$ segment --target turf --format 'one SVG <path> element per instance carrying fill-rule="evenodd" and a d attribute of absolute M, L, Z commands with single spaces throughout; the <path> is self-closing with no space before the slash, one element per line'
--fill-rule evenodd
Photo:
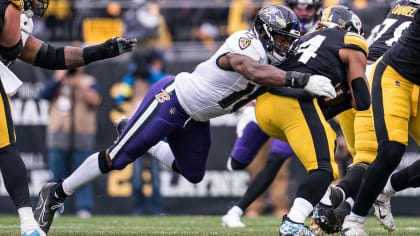
<path fill-rule="evenodd" d="M 62 216 L 56 219 L 50 231 L 50 236 L 94 236 L 99 235 L 104 236 L 145 235 L 184 235 L 209 236 L 226 235 L 231 236 L 238 235 L 252 235 L 263 236 L 268 235 L 272 236 L 277 235 L 277 228 L 281 221 L 280 218 L 266 216 L 255 218 L 242 218 L 247 227 L 238 229 L 225 228 L 221 226 L 221 216 L 156 216 L 152 217 L 148 216 L 107 216 L 95 216 L 89 219 L 82 219 L 70 216 Z M 419 218 L 410 218 L 396 218 L 397 230 L 390 235 L 396 236 L 401 235 L 419 235 L 420 230 L 420 226 L 418 226 Z M 19 235 L 18 218 L 14 215 L 0 215 L 0 236 L 14 236 Z M 374 218 L 369 218 L 365 227 L 370 235 L 388 235 L 388 232 L 382 228 Z"/>

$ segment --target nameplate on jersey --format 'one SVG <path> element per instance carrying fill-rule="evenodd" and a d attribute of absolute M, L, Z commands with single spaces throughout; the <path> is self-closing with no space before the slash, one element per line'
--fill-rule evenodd
<path fill-rule="evenodd" d="M 239 40 L 239 47 L 243 50 L 250 46 L 251 44 L 251 39 L 246 37 L 240 37 Z"/>

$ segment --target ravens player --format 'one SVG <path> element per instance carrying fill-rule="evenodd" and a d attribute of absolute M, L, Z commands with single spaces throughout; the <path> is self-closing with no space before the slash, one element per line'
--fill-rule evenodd
<path fill-rule="evenodd" d="M 338 118 L 353 158 L 353 163 L 349 168 L 346 174 L 338 184 L 330 189 L 323 198 L 320 203 L 314 210 L 315 221 L 322 229 L 328 233 L 334 233 L 339 231 L 345 216 L 349 214 L 354 203 L 355 198 L 363 176 L 369 164 L 373 162 L 376 157 L 377 151 L 377 143 L 374 131 L 371 109 L 364 111 L 356 111 L 353 108 L 338 115 Z M 398 40 L 402 33 L 411 23 L 413 18 L 413 14 L 420 1 L 416 0 L 402 0 L 394 3 L 389 13 L 384 21 L 376 28 L 378 29 L 369 48 L 368 65 L 366 71 L 366 76 L 369 76 L 373 63 Z M 374 203 L 374 213 L 377 218 L 387 230 L 395 230 L 395 224 L 390 209 L 389 198 L 384 198 L 384 196 L 380 196 L 381 200 Z M 383 218 L 385 212 L 389 213 Z M 382 218 L 378 213 L 381 212 Z"/>
<path fill-rule="evenodd" d="M 415 7 L 404 7 L 395 12 L 406 15 L 413 16 L 413 21 L 405 31 L 400 38 L 383 56 L 374 63 L 372 71 L 370 75 L 371 82 L 372 104 L 372 110 L 375 132 L 378 142 L 378 150 L 376 158 L 368 168 L 364 176 L 356 198 L 354 206 L 350 215 L 346 216 L 343 224 L 342 235 L 368 235 L 364 230 L 364 223 L 369 210 L 377 197 L 385 185 L 391 173 L 393 172 L 400 162 L 408 142 L 409 134 L 419 145 L 420 141 L 420 117 L 417 113 L 419 107 L 418 98 L 419 100 L 420 73 L 418 69 L 420 64 L 417 58 L 420 52 L 420 14 Z M 415 178 L 411 180 L 417 183 Z"/>
<path fill-rule="evenodd" d="M 45 235 L 40 229 L 33 215 L 27 183 L 27 176 L 26 169 L 17 149 L 15 134 L 8 97 L 13 94 L 21 83 L 13 73 L 5 67 L 17 59 L 43 68 L 52 69 L 65 69 L 85 65 L 91 62 L 115 56 L 133 49 L 135 45 L 135 40 L 130 40 L 123 38 L 118 38 L 112 39 L 103 44 L 91 46 L 84 48 L 72 47 L 68 46 L 57 48 L 41 41 L 31 35 L 33 25 L 31 17 L 34 15 L 41 16 L 46 12 L 50 0 L 0 0 L 0 57 L 2 74 L 0 90 L 0 167 L 6 188 L 17 210 L 20 221 L 20 230 L 22 235 L 29 236 Z"/>
<path fill-rule="evenodd" d="M 302 42 L 296 55 L 280 67 L 286 70 L 296 70 L 309 73 L 321 74 L 330 78 L 340 91 L 335 99 L 329 99 L 323 98 L 313 99 L 298 91 L 293 91 L 287 88 L 273 89 L 257 98 L 256 109 L 256 115 L 259 126 L 269 135 L 282 140 L 287 140 L 306 169 L 309 173 L 308 178 L 303 181 L 298 188 L 293 204 L 288 215 L 284 217 L 283 222 L 279 229 L 281 235 L 316 235 L 304 226 L 304 221 L 324 194 L 333 179 L 337 177 L 338 168 L 334 160 L 335 133 L 327 122 L 328 119 L 343 111 L 353 107 L 357 110 L 367 110 L 370 105 L 370 95 L 368 89 L 368 84 L 364 73 L 366 65 L 368 51 L 366 40 L 361 36 L 362 30 L 362 24 L 360 20 L 349 8 L 342 6 L 333 6 L 325 10 L 319 30 L 302 37 Z M 290 114 L 285 116 L 280 114 Z"/>
<path fill-rule="evenodd" d="M 232 207 L 228 211 L 222 218 L 222 225 L 226 227 L 245 227 L 245 225 L 240 219 L 246 209 L 266 190 L 271 186 L 271 193 L 278 191 L 282 186 L 277 180 L 276 176 L 283 164 L 293 153 L 292 149 L 286 142 L 275 139 L 270 139 L 269 154 L 267 158 L 260 156 L 257 157 L 257 153 L 265 143 L 269 140 L 269 136 L 260 129 L 255 118 L 255 103 L 252 103 L 244 109 L 242 117 L 237 126 L 238 137 L 236 140 L 227 162 L 227 166 L 228 170 L 241 170 L 247 168 L 251 175 L 255 173 L 256 169 L 265 161 L 264 167 L 259 171 L 251 181 L 245 193 L 239 201 Z M 315 30 L 319 19 L 321 8 L 323 4 L 323 0 L 286 0 L 285 3 L 297 16 L 301 25 L 301 35 Z M 275 209 L 277 214 L 281 214 L 285 209 Z M 274 208 L 279 208 L 277 202 L 273 203 Z M 249 166 L 252 161 L 254 164 Z"/>
<path fill-rule="evenodd" d="M 268 64 L 270 61 L 282 63 L 294 50 L 300 38 L 298 21 L 295 14 L 288 8 L 281 6 L 268 6 L 261 9 L 256 17 L 253 29 L 239 31 L 231 35 L 221 47 L 207 60 L 200 63 L 192 73 L 182 72 L 174 76 L 167 76 L 153 85 L 123 130 L 117 141 L 104 150 L 91 155 L 67 178 L 61 183 L 47 183 L 41 190 L 37 207 L 35 213 L 45 232 L 49 230 L 55 212 L 58 206 L 79 187 L 90 181 L 115 169 L 122 169 L 147 151 L 160 160 L 167 166 L 183 176 L 192 183 L 199 183 L 204 177 L 210 145 L 210 119 L 235 111 L 266 89 L 260 85 L 272 87 L 290 86 L 330 97 L 335 97 L 335 91 L 329 79 L 323 76 L 316 76 L 292 71 L 286 72 Z M 166 136 L 168 143 L 161 141 Z"/>

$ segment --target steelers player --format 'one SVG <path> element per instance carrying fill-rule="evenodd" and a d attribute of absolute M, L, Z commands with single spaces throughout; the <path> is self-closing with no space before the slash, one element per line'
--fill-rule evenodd
<path fill-rule="evenodd" d="M 326 120 L 352 107 L 358 110 L 367 110 L 370 105 L 370 97 L 365 72 L 368 50 L 367 42 L 362 35 L 363 31 L 361 21 L 349 8 L 339 5 L 326 8 L 321 19 L 320 27 L 316 32 L 302 36 L 302 42 L 296 55 L 280 67 L 299 71 L 320 74 L 332 79 L 332 83 L 338 88 L 336 99 L 326 99 L 321 97 L 317 99 L 311 99 L 303 93 L 298 93 L 287 88 L 273 89 L 257 98 L 256 107 L 256 115 L 259 126 L 269 135 L 282 140 L 287 140 L 310 175 L 299 186 L 292 206 L 288 215 L 284 217 L 283 222 L 279 230 L 281 235 L 300 235 L 303 231 L 309 235 L 316 235 L 303 226 L 304 221 L 324 194 L 330 183 L 338 176 L 338 168 L 334 160 L 335 133 Z"/>
<path fill-rule="evenodd" d="M 49 0 L 1 0 L 0 15 L 0 63 L 3 63 L 2 68 L 0 88 L 0 168 L 6 189 L 12 200 L 19 216 L 21 236 L 34 236 L 45 235 L 39 227 L 34 217 L 28 188 L 26 168 L 17 148 L 15 133 L 8 96 L 16 92 L 18 87 L 12 85 L 19 84 L 20 80 L 16 79 L 16 76 L 4 67 L 11 64 L 18 58 L 27 63 L 47 69 L 62 69 L 75 67 L 88 64 L 95 61 L 115 56 L 133 49 L 136 41 L 123 38 L 116 38 L 109 40 L 105 43 L 82 48 L 66 46 L 57 48 L 47 43 L 41 41 L 32 36 L 33 23 L 31 18 L 33 15 L 42 16 L 45 12 L 49 4 Z M 8 88 L 14 88 L 9 91 Z"/>
<path fill-rule="evenodd" d="M 414 16 L 411 24 L 404 32 L 400 39 L 379 59 L 374 63 L 370 77 L 371 81 L 372 105 L 372 110 L 375 132 L 378 142 L 378 152 L 376 158 L 367 170 L 360 187 L 351 214 L 346 217 L 343 224 L 342 235 L 367 235 L 364 229 L 364 223 L 369 210 L 373 203 L 384 187 L 391 173 L 393 172 L 400 162 L 408 142 L 409 134 L 419 145 L 420 139 L 420 119 L 417 115 L 419 105 L 418 101 L 419 97 L 420 73 L 418 70 L 420 63 L 417 58 L 420 52 L 420 15 L 414 7 L 409 10 L 409 8 L 400 8 L 399 13 Z M 419 181 L 414 178 L 413 181 Z"/>
<path fill-rule="evenodd" d="M 349 168 L 346 174 L 343 178 L 336 186 L 331 188 L 331 192 L 327 191 L 320 204 L 315 208 L 316 214 L 315 222 L 327 233 L 334 233 L 339 231 L 345 216 L 349 214 L 354 203 L 355 198 L 363 176 L 369 164 L 373 162 L 376 157 L 377 151 L 377 143 L 373 125 L 372 114 L 371 109 L 364 111 L 358 111 L 351 109 L 337 115 L 338 119 L 347 143 L 348 148 L 353 158 L 353 163 Z M 411 24 L 414 14 L 420 1 L 418 0 L 402 0 L 393 4 L 385 20 L 377 27 L 377 31 L 373 37 L 373 43 L 369 46 L 368 65 L 366 71 L 366 76 L 369 76 L 373 63 L 389 49 L 399 38 L 404 30 Z M 388 209 L 389 201 L 385 202 L 383 201 L 377 201 L 374 205 L 375 215 L 385 228 L 390 231 L 395 230 L 395 224 L 391 213 Z M 390 212 L 384 217 L 384 212 Z M 382 218 L 378 213 L 382 211 Z M 332 212 L 330 208 L 336 208 Z"/>

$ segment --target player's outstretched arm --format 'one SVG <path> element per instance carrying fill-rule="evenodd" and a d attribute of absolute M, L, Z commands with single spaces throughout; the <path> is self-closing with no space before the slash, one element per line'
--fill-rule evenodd
<path fill-rule="evenodd" d="M 39 40 L 32 36 L 29 36 L 26 41 L 25 45 L 19 58 L 24 61 L 43 68 L 55 70 L 58 69 L 64 69 L 82 66 L 90 63 L 96 61 L 118 56 L 126 52 L 132 51 L 135 47 L 137 42 L 136 39 L 132 39 L 121 37 L 116 37 L 109 39 L 103 43 L 82 48 L 83 47 L 66 46 L 57 48 L 44 42 Z"/>
<path fill-rule="evenodd" d="M 336 95 L 334 87 L 329 79 L 323 76 L 317 75 L 313 75 L 292 71 L 287 72 L 269 64 L 262 64 L 245 55 L 231 53 L 225 54 L 225 59 L 221 58 L 219 63 L 228 64 L 228 67 L 242 75 L 249 80 L 267 87 L 281 87 L 285 86 L 295 88 L 301 88 L 317 96 L 325 96 L 333 99 Z"/>

